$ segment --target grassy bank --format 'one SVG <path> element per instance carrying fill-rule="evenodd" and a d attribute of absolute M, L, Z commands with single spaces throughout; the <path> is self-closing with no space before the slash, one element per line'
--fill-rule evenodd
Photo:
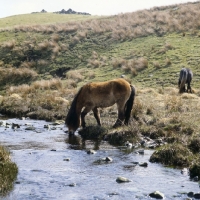
<path fill-rule="evenodd" d="M 14 182 L 16 179 L 18 171 L 18 169 L 15 163 L 12 162 L 10 158 L 10 153 L 4 147 L 0 146 L 0 181 L 0 196 L 2 197 L 8 193 L 13 189 Z"/>

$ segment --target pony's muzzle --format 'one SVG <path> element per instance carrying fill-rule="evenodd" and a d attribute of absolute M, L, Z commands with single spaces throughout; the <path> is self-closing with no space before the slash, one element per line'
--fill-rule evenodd
<path fill-rule="evenodd" d="M 74 135 L 75 131 L 70 130 L 69 132 L 68 130 L 69 135 Z"/>

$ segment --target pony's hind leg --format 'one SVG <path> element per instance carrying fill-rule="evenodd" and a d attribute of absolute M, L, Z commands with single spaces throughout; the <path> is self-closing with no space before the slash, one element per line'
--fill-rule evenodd
<path fill-rule="evenodd" d="M 99 126 L 101 126 L 101 124 L 100 115 L 97 107 L 96 106 L 93 110 L 92 108 L 94 115 L 94 116 Z"/>
<path fill-rule="evenodd" d="M 191 88 L 190 83 L 188 83 L 187 89 L 187 93 L 188 92 L 192 93 L 192 89 Z"/>
<path fill-rule="evenodd" d="M 118 127 L 122 125 L 125 118 L 125 116 L 124 109 L 125 105 L 121 106 L 120 104 L 117 105 L 118 109 L 118 117 L 113 127 L 114 128 Z"/>

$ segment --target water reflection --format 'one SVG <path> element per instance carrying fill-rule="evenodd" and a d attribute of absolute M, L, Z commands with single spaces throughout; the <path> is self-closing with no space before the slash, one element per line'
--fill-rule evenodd
<path fill-rule="evenodd" d="M 77 135 L 72 135 L 70 133 L 65 141 L 65 143 L 67 143 L 68 144 L 70 149 L 79 150 L 89 149 L 98 150 L 100 149 L 101 140 L 87 140 L 82 138 L 81 136 Z"/>

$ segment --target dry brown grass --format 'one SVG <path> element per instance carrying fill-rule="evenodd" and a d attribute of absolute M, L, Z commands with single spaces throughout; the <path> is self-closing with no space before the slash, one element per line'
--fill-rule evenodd
<path fill-rule="evenodd" d="M 154 61 L 153 64 L 153 66 L 157 69 L 159 69 L 161 67 L 159 62 L 158 61 Z"/>
<path fill-rule="evenodd" d="M 148 68 L 148 60 L 145 58 L 141 57 L 136 60 L 134 59 L 127 60 L 122 58 L 114 59 L 112 60 L 111 65 L 114 67 L 112 68 L 117 68 L 121 67 L 125 72 L 131 72 L 132 76 L 138 75 L 137 74 L 138 72 L 143 70 L 147 68 Z"/>
<path fill-rule="evenodd" d="M 171 58 L 166 58 L 165 61 L 165 66 L 170 66 L 172 63 L 170 59 Z"/>
<path fill-rule="evenodd" d="M 44 80 L 33 82 L 31 85 L 31 87 L 35 89 L 36 91 L 36 89 L 47 90 L 51 89 L 58 90 L 62 88 L 62 83 L 60 79 L 53 79 L 49 80 Z"/>
<path fill-rule="evenodd" d="M 52 41 L 57 42 L 58 42 L 60 38 L 59 34 L 53 34 L 51 37 Z"/>
<path fill-rule="evenodd" d="M 44 51 L 48 50 L 49 46 L 49 42 L 46 40 L 38 44 L 38 46 L 39 50 Z"/>
<path fill-rule="evenodd" d="M 91 56 L 88 60 L 88 62 L 87 66 L 90 67 L 96 68 L 101 67 L 107 65 L 107 57 L 105 56 L 99 56 L 97 52 L 95 51 L 93 51 Z"/>
<path fill-rule="evenodd" d="M 23 81 L 28 80 L 34 80 L 38 75 L 34 70 L 26 68 L 18 68 L 20 69 L 11 67 L 9 68 L 0 68 L 0 75 L 1 73 L 0 79 L 0 83 L 2 84 L 6 84 L 7 82 L 7 80 L 13 80 L 10 82 L 14 81 L 12 82 L 18 81 L 25 80 Z"/>
<path fill-rule="evenodd" d="M 45 80 L 37 81 L 34 82 L 30 85 L 24 84 L 17 86 L 12 86 L 8 88 L 7 93 L 10 95 L 14 93 L 17 93 L 24 96 L 25 95 L 29 94 L 34 93 L 38 90 L 61 90 L 63 87 L 62 83 L 60 79 L 53 79 L 49 80 Z"/>
<path fill-rule="evenodd" d="M 199 8 L 200 10 L 200 3 L 189 3 L 187 4 L 183 4 L 161 7 L 157 7 L 147 10 L 138 11 L 130 13 L 120 14 L 115 16 L 111 16 L 108 21 L 107 17 L 99 19 L 95 19 L 79 22 L 81 21 L 73 22 L 62 23 L 43 25 L 39 25 L 19 26 L 12 29 L 2 29 L 2 31 L 6 31 L 6 30 L 18 32 L 18 31 L 25 32 L 39 32 L 49 34 L 55 34 L 52 38 L 53 41 L 58 41 L 59 39 L 58 35 L 62 32 L 65 33 L 73 33 L 77 32 L 76 36 L 72 38 L 73 42 L 76 43 L 83 39 L 87 37 L 89 31 L 93 34 L 101 34 L 107 32 L 111 33 L 110 35 L 113 40 L 129 40 L 137 37 L 148 36 L 146 35 L 156 34 L 159 36 L 172 31 L 180 32 L 184 32 L 188 30 L 198 30 L 200 24 L 199 20 L 200 16 Z"/>
<path fill-rule="evenodd" d="M 71 70 L 66 73 L 66 77 L 69 79 L 71 79 L 77 82 L 79 82 L 83 80 L 84 78 L 84 76 L 82 74 L 82 70 Z"/>
<path fill-rule="evenodd" d="M 7 41 L 2 44 L 2 47 L 9 50 L 15 49 L 14 48 L 16 44 L 16 41 L 14 40 L 9 40 L 11 41 Z"/>
<path fill-rule="evenodd" d="M 53 79 L 49 80 L 43 80 L 34 82 L 30 85 L 25 84 L 18 86 L 14 86 L 10 87 L 7 91 L 7 95 L 4 96 L 1 103 L 1 111 L 14 116 L 26 116 L 37 119 L 44 119 L 48 120 L 63 119 L 66 114 L 67 110 L 69 106 L 69 102 L 73 99 L 74 96 L 77 91 L 76 89 L 71 89 L 63 85 L 60 79 Z"/>
<path fill-rule="evenodd" d="M 25 61 L 24 62 L 20 64 L 20 68 L 34 68 L 36 66 L 36 62 L 34 61 L 29 61 L 31 62 Z"/>

